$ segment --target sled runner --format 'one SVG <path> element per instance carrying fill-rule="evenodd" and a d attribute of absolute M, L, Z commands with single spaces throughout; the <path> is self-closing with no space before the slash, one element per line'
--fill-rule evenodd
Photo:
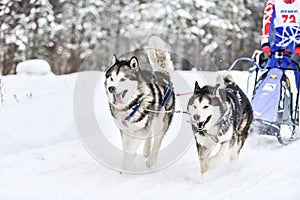
<path fill-rule="evenodd" d="M 291 65 L 287 67 L 282 67 L 282 63 L 283 59 L 289 59 L 291 55 L 285 54 L 284 56 L 283 52 L 274 52 L 277 63 L 277 67 L 272 67 L 268 66 L 267 59 L 262 60 L 262 51 L 255 51 L 251 59 L 249 58 L 239 58 L 227 69 L 229 71 L 234 68 L 236 63 L 241 60 L 246 60 L 252 62 L 253 66 L 249 70 L 250 76 L 255 72 L 255 84 L 252 97 L 251 104 L 252 105 L 254 118 L 252 126 L 252 131 L 259 134 L 276 136 L 280 144 L 288 144 L 298 138 L 299 134 L 299 66 Z M 293 72 L 295 81 L 291 81 L 287 75 L 288 71 Z M 290 131 L 282 131 L 283 126 L 289 127 Z M 290 88 L 294 88 L 295 92 Z"/>

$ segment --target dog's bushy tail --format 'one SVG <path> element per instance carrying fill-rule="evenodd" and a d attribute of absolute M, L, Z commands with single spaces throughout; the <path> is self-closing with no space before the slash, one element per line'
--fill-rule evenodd
<path fill-rule="evenodd" d="M 216 79 L 217 84 L 221 84 L 220 85 L 221 88 L 225 88 L 229 85 L 234 84 L 234 81 L 231 75 L 228 71 L 220 71 L 218 74 L 217 78 Z"/>
<path fill-rule="evenodd" d="M 148 43 L 147 52 L 149 61 L 153 69 L 153 71 L 165 72 L 169 73 L 173 70 L 174 70 L 173 62 L 172 62 L 170 53 L 169 52 L 166 43 L 160 38 L 156 36 L 151 36 Z"/>

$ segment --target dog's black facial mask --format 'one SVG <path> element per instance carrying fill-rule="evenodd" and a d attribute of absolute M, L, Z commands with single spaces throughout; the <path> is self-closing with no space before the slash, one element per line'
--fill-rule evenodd
<path fill-rule="evenodd" d="M 220 84 L 218 84 L 214 87 L 210 86 L 205 86 L 201 88 L 198 83 L 197 80 L 195 83 L 194 92 L 193 96 L 190 99 L 188 104 L 188 108 L 189 110 L 189 106 L 193 105 L 196 99 L 197 100 L 200 102 L 205 98 L 208 100 L 209 100 L 209 105 L 212 106 L 218 107 L 220 108 L 220 112 L 223 113 L 224 112 L 224 108 L 222 104 L 226 99 L 226 92 L 225 90 L 220 88 Z"/>
<path fill-rule="evenodd" d="M 220 85 L 218 84 L 214 87 L 209 86 L 205 86 L 201 88 L 198 83 L 196 80 L 194 88 L 194 93 L 193 95 L 190 99 L 188 105 L 192 105 L 194 103 L 195 99 L 199 98 L 199 102 L 205 95 L 209 95 L 212 96 L 208 99 L 210 99 L 210 105 L 215 106 L 219 105 L 220 101 L 218 95 L 216 95 L 218 91 L 219 92 L 220 92 L 219 87 Z"/>
<path fill-rule="evenodd" d="M 110 67 L 108 69 L 105 74 L 106 78 L 110 77 L 112 72 L 115 71 L 116 71 L 117 75 L 120 72 L 121 68 L 125 67 L 127 71 L 128 70 L 131 71 L 133 75 L 137 72 L 139 68 L 139 64 L 138 59 L 134 56 L 132 57 L 128 60 L 121 60 L 121 61 L 117 59 L 116 55 L 114 55 L 112 59 L 112 63 Z M 133 77 L 129 75 L 128 77 L 129 79 L 133 79 Z"/>
<path fill-rule="evenodd" d="M 189 99 L 188 106 L 193 105 L 195 100 L 195 99 L 199 98 L 203 98 L 200 96 L 204 96 L 201 94 L 204 93 L 200 90 L 202 90 L 202 88 L 201 89 L 197 81 L 195 83 L 193 96 Z M 203 87 L 204 91 L 206 86 L 204 88 Z"/>

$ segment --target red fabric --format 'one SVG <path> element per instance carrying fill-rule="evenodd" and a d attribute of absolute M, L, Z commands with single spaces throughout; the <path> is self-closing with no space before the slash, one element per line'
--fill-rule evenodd
<path fill-rule="evenodd" d="M 268 0 L 268 1 L 265 8 L 264 12 L 263 23 L 262 33 L 261 35 L 262 37 L 266 36 L 269 37 L 270 33 L 270 26 L 272 19 L 272 14 L 274 10 L 274 0 Z"/>
<path fill-rule="evenodd" d="M 294 51 L 294 53 L 300 55 L 300 46 L 297 46 Z"/>
<path fill-rule="evenodd" d="M 284 2 L 290 4 L 294 2 L 296 0 L 284 0 Z"/>
<path fill-rule="evenodd" d="M 271 54 L 271 50 L 270 47 L 267 46 L 262 48 L 262 52 L 268 53 L 270 55 Z"/>

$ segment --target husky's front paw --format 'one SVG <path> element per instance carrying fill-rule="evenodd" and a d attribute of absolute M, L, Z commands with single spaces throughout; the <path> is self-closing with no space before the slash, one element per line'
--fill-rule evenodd
<path fill-rule="evenodd" d="M 146 166 L 149 168 L 150 168 L 156 164 L 157 160 L 157 156 L 150 155 L 150 156 L 146 162 Z"/>

